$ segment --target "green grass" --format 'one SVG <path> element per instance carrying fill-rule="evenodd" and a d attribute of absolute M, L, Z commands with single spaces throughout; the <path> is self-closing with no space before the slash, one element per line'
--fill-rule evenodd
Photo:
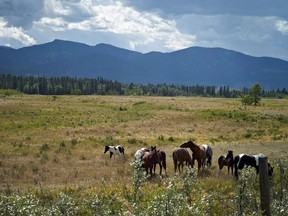
<path fill-rule="evenodd" d="M 226 175 L 226 169 L 222 170 L 220 177 L 218 175 L 217 158 L 229 149 L 234 150 L 234 154 L 243 153 L 265 153 L 273 163 L 281 155 L 287 156 L 288 150 L 286 146 L 288 134 L 288 99 L 263 99 L 261 105 L 256 107 L 243 107 L 239 99 L 202 98 L 198 97 L 152 97 L 90 96 L 48 96 L 11 94 L 0 99 L 0 194 L 9 191 L 47 191 L 40 196 L 55 200 L 61 191 L 69 192 L 77 199 L 86 195 L 92 196 L 102 190 L 105 200 L 112 197 L 117 197 L 126 203 L 130 198 L 127 193 L 132 190 L 132 169 L 130 164 L 137 149 L 154 145 L 166 151 L 167 157 L 168 176 L 161 179 L 157 177 L 145 183 L 145 197 L 150 201 L 155 194 L 167 195 L 167 183 L 174 175 L 171 155 L 174 148 L 192 138 L 197 144 L 206 143 L 211 145 L 214 151 L 213 163 L 212 168 L 199 177 L 197 181 L 198 188 L 193 188 L 192 193 L 200 194 L 208 199 L 209 194 L 224 194 L 235 195 L 234 182 L 231 177 Z M 104 155 L 103 145 L 124 145 L 126 154 L 124 159 L 116 157 L 110 160 L 108 154 Z M 107 185 L 112 185 L 111 189 L 104 189 L 101 185 L 104 180 Z M 217 213 L 221 210 L 217 203 L 211 204 Z M 184 176 L 176 177 L 176 183 L 181 185 Z M 202 203 L 199 197 L 195 195 L 194 202 Z"/>

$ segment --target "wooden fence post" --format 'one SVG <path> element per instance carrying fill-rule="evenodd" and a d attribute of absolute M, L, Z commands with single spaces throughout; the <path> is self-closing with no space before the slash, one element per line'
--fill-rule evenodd
<path fill-rule="evenodd" d="M 261 204 L 261 209 L 263 213 L 262 214 L 266 216 L 271 216 L 270 207 L 270 189 L 269 185 L 268 166 L 268 161 L 266 156 L 263 156 L 259 157 L 259 168 L 260 186 Z"/>

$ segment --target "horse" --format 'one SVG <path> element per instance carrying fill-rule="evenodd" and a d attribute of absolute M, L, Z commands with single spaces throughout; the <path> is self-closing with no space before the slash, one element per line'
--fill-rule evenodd
<path fill-rule="evenodd" d="M 188 150 L 184 148 L 175 148 L 172 153 L 172 155 L 174 166 L 174 171 L 176 175 L 177 168 L 177 166 L 180 174 L 181 172 L 180 166 L 181 167 L 183 172 L 184 161 L 185 163 L 193 167 L 192 163 L 192 159 Z"/>
<path fill-rule="evenodd" d="M 135 160 L 141 160 L 144 153 L 145 152 L 149 152 L 151 151 L 147 148 L 142 148 L 138 150 L 137 150 L 134 156 Z"/>
<path fill-rule="evenodd" d="M 238 170 L 242 170 L 244 167 L 245 166 L 250 166 L 255 168 L 258 175 L 259 171 L 259 157 L 263 156 L 262 154 L 252 155 L 240 154 L 236 156 L 235 155 L 234 162 L 234 169 L 235 167 L 234 175 L 237 180 L 238 178 Z M 268 163 L 268 175 L 271 176 L 272 176 L 274 167 L 271 167 L 270 163 Z"/>
<path fill-rule="evenodd" d="M 104 154 L 109 151 L 110 153 L 110 157 L 111 159 L 113 154 L 119 154 L 117 155 L 123 154 L 124 156 L 124 147 L 119 145 L 117 146 L 105 146 L 104 149 Z"/>
<path fill-rule="evenodd" d="M 146 171 L 146 174 L 148 174 L 148 169 L 150 169 L 150 174 L 152 177 L 152 170 L 155 164 L 160 163 L 159 155 L 158 155 L 156 147 L 151 147 L 151 151 L 147 152 L 149 151 L 144 152 L 143 157 L 142 155 L 142 160 L 144 163 L 143 165 Z"/>
<path fill-rule="evenodd" d="M 218 159 L 219 172 L 218 176 L 220 173 L 220 172 L 224 166 L 227 166 L 228 168 L 228 175 L 230 171 L 230 167 L 231 169 L 231 173 L 233 176 L 233 152 L 232 150 L 228 150 L 226 157 L 225 155 L 221 155 Z"/>
<path fill-rule="evenodd" d="M 192 159 L 192 166 L 194 166 L 195 160 L 197 160 L 198 166 L 198 174 L 200 171 L 201 167 L 205 166 L 204 165 L 204 161 L 206 160 L 206 152 L 204 147 L 203 146 L 199 146 L 191 141 L 189 141 L 179 146 L 182 148 L 190 148 L 193 154 Z"/>
<path fill-rule="evenodd" d="M 166 154 L 165 152 L 161 150 L 157 150 L 157 152 L 159 159 L 160 160 L 158 164 L 159 164 L 160 168 L 160 177 L 162 174 L 162 167 L 163 167 L 165 171 L 165 175 L 167 174 L 166 171 Z M 156 167 L 157 163 L 156 165 L 155 163 L 154 168 L 154 173 L 155 175 Z"/>
<path fill-rule="evenodd" d="M 212 161 L 213 151 L 212 149 L 209 145 L 205 144 L 200 145 L 205 149 L 206 155 L 206 159 L 204 161 L 204 165 L 207 165 L 207 167 L 211 167 L 212 165 Z"/>

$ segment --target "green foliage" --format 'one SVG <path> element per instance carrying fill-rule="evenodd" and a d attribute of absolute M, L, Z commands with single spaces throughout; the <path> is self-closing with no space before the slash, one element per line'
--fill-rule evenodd
<path fill-rule="evenodd" d="M 241 101 L 243 105 L 248 106 L 254 105 L 255 106 L 259 105 L 261 98 L 262 93 L 262 89 L 260 85 L 261 84 L 254 84 L 252 88 L 250 89 L 249 94 L 244 94 L 246 95 L 241 96 Z"/>
<path fill-rule="evenodd" d="M 261 215 L 259 188 L 259 182 L 254 168 L 246 168 L 242 169 L 238 181 L 231 183 L 229 187 L 226 182 L 210 185 L 211 183 L 208 178 L 202 179 L 203 183 L 199 179 L 197 170 L 189 168 L 186 169 L 183 177 L 173 177 L 162 180 L 159 180 L 160 187 L 156 188 L 153 185 L 153 178 L 148 181 L 147 177 L 142 167 L 142 161 L 135 161 L 131 164 L 133 169 L 132 175 L 133 189 L 124 187 L 124 195 L 118 187 L 108 186 L 104 183 L 99 192 L 84 195 L 85 198 L 79 197 L 76 192 L 68 188 L 65 192 L 53 193 L 34 193 L 30 192 L 25 194 L 18 193 L 4 194 L 0 194 L 0 215 L 135 215 L 144 216 L 148 215 L 163 216 L 182 215 L 184 216 L 193 215 Z M 271 181 L 271 214 L 283 216 L 288 214 L 288 197 L 287 193 L 288 185 L 288 161 L 287 157 L 280 157 L 276 164 L 274 177 Z"/>
<path fill-rule="evenodd" d="M 101 95 L 135 95 L 139 96 L 143 95 L 156 96 L 192 96 L 215 97 L 223 97 L 227 98 L 234 97 L 234 98 L 238 97 L 242 94 L 246 94 L 246 87 L 242 90 L 235 90 L 237 89 L 230 90 L 229 86 L 221 86 L 217 88 L 216 86 L 205 86 L 197 85 L 195 86 L 159 84 L 155 85 L 150 84 L 146 85 L 130 83 L 130 84 L 121 83 L 117 81 L 106 80 L 100 77 L 96 79 L 64 77 L 52 77 L 48 78 L 46 77 L 24 76 L 18 76 L 2 74 L 0 77 L 0 89 L 5 89 L 5 94 L 10 92 L 12 89 L 29 94 L 58 95 L 90 95 L 94 94 Z M 278 90 L 277 91 L 263 92 L 263 96 L 271 97 L 284 98 L 288 93 L 286 89 Z M 261 88 L 259 84 L 252 87 L 250 92 L 253 97 L 256 106 L 259 101 L 259 92 Z M 0 90 L 0 96 L 3 95 Z"/>
<path fill-rule="evenodd" d="M 0 98 L 9 97 L 7 96 L 17 95 L 21 94 L 19 91 L 11 89 L 1 89 L 0 87 Z"/>
<path fill-rule="evenodd" d="M 251 106 L 253 103 L 253 97 L 249 95 L 245 95 L 241 96 L 241 101 L 244 106 Z"/>

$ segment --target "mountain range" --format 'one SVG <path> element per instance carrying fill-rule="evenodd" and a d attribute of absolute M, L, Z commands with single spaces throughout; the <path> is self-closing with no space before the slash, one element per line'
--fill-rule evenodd
<path fill-rule="evenodd" d="M 257 82 L 265 89 L 288 88 L 288 62 L 280 59 L 269 57 L 254 57 L 238 52 L 221 48 L 192 47 L 168 53 L 156 52 L 142 53 L 121 48 L 106 44 L 99 44 L 95 46 L 90 46 L 85 44 L 69 41 L 55 40 L 49 43 L 16 49 L 0 46 L 0 74 L 30 75 L 35 76 L 64 76 L 92 78 L 101 77 L 126 83 L 157 84 L 168 83 L 166 84 L 203 85 L 211 85 L 220 86 L 227 85 L 231 87 L 250 87 Z"/>

